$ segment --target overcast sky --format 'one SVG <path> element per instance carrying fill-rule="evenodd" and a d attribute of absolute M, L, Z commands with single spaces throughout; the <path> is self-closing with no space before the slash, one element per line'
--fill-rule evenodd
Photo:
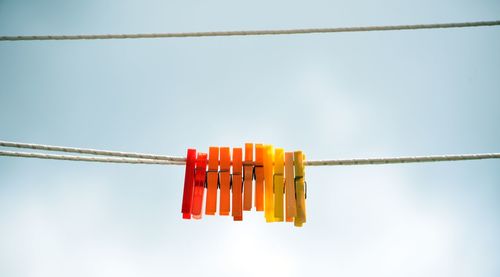
<path fill-rule="evenodd" d="M 0 140 L 184 156 L 188 146 L 207 152 L 209 146 L 243 146 L 245 142 L 266 142 L 292 150 L 302 149 L 310 159 L 500 152 L 500 26 L 460 29 L 247 37 L 81 41 L 0 42 Z M 178 166 L 97 164 L 61 161 L 33 160 L 0 157 L 0 276 L 201 276 L 482 276 L 500 276 L 500 161 L 493 160 L 427 164 L 307 168 L 308 194 L 308 221 L 302 229 L 289 224 L 266 224 L 262 213 L 246 212 L 242 223 L 226 217 L 205 217 L 200 221 L 183 221 L 180 214 L 184 169 Z M 499 20 L 500 2 L 492 0 L 275 1 L 32 1 L 0 0 L 0 35 L 137 33 L 331 27 Z"/>

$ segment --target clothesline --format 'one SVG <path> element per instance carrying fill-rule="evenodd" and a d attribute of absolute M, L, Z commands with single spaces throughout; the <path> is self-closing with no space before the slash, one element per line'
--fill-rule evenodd
<path fill-rule="evenodd" d="M 351 27 L 325 28 L 291 29 L 265 30 L 231 31 L 195 32 L 173 33 L 153 33 L 131 34 L 103 34 L 81 35 L 28 35 L 6 36 L 0 36 L 0 41 L 23 41 L 46 40 L 86 40 L 109 39 L 134 39 L 157 38 L 174 38 L 197 37 L 212 37 L 235 36 L 279 35 L 311 34 L 316 33 L 360 32 L 381 31 L 408 30 L 430 29 L 459 28 L 487 26 L 495 26 L 500 25 L 500 19 L 493 21 L 484 21 L 468 22 L 448 23 L 426 24 L 404 25 L 371 26 Z"/>
<path fill-rule="evenodd" d="M 186 157 L 171 156 L 137 153 L 90 149 L 24 143 L 4 141 L 0 141 L 0 146 L 6 147 L 61 152 L 95 155 L 96 156 L 70 155 L 65 155 L 41 153 L 26 152 L 8 151 L 0 150 L 0 156 L 47 159 L 94 162 L 113 163 L 146 164 L 175 165 L 185 165 Z M 500 153 L 483 153 L 479 154 L 442 155 L 424 156 L 416 156 L 377 158 L 343 159 L 321 160 L 306 160 L 303 165 L 310 166 L 336 166 L 359 165 L 391 164 L 412 163 L 455 161 L 491 159 L 500 159 Z"/>

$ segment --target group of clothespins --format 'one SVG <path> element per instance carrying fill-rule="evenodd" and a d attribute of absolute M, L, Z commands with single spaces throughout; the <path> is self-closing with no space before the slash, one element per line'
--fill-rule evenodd
<path fill-rule="evenodd" d="M 231 153 L 229 147 L 209 147 L 208 160 L 206 153 L 196 153 L 196 149 L 188 149 L 187 153 L 182 208 L 183 219 L 201 219 L 203 206 L 205 206 L 205 215 L 215 215 L 217 208 L 218 188 L 219 190 L 219 215 L 228 216 L 231 211 L 234 221 L 243 221 L 243 211 L 250 211 L 254 206 L 257 211 L 264 211 L 266 222 L 294 222 L 294 226 L 301 227 L 306 221 L 306 203 L 307 191 L 305 179 L 304 155 L 302 151 L 284 152 L 284 148 L 275 148 L 271 145 L 255 144 L 255 156 L 253 143 L 245 143 L 245 159 L 243 160 L 242 148 L 233 148 Z M 206 189 L 206 200 L 204 198 Z"/>

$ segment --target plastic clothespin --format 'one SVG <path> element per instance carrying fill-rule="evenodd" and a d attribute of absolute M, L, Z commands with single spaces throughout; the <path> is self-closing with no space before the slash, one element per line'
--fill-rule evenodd
<path fill-rule="evenodd" d="M 275 222 L 274 213 L 274 206 L 273 185 L 273 181 L 274 165 L 273 167 L 274 159 L 274 149 L 272 145 L 264 145 L 264 157 L 263 155 L 264 175 L 265 181 L 264 188 L 264 192 L 265 206 L 264 204 L 266 222 Z"/>
<path fill-rule="evenodd" d="M 283 198 L 284 192 L 284 148 L 275 148 L 274 169 L 273 181 L 274 193 L 274 215 L 275 221 L 284 221 L 284 196 Z"/>
<path fill-rule="evenodd" d="M 285 216 L 287 222 L 293 222 L 296 215 L 296 199 L 294 179 L 294 152 L 286 152 L 285 155 L 285 192 L 286 212 Z"/>
<path fill-rule="evenodd" d="M 243 221 L 242 204 L 243 206 L 242 199 L 243 193 L 242 188 L 243 184 L 242 179 L 242 148 L 233 148 L 232 176 L 232 214 L 234 221 Z"/>
<path fill-rule="evenodd" d="M 230 151 L 230 147 L 220 147 L 220 168 L 219 172 L 220 172 L 219 178 L 220 182 L 220 206 L 219 215 L 229 215 L 230 211 L 230 179 L 231 181 L 230 174 L 231 162 Z"/>
<path fill-rule="evenodd" d="M 257 211 L 264 211 L 264 175 L 263 162 L 264 150 L 262 144 L 255 144 L 255 163 L 254 167 L 255 177 L 255 206 Z"/>
<path fill-rule="evenodd" d="M 191 211 L 193 219 L 202 219 L 202 208 L 205 189 L 206 172 L 207 162 L 207 153 L 198 153 L 196 162 L 195 179 L 195 183 L 193 196 L 192 211 Z"/>
<path fill-rule="evenodd" d="M 253 143 L 245 143 L 245 159 L 243 165 L 244 182 L 243 185 L 244 194 L 243 205 L 243 210 L 250 211 L 252 206 L 252 200 L 253 166 Z"/>
<path fill-rule="evenodd" d="M 294 180 L 295 182 L 297 213 L 295 218 L 294 225 L 297 227 L 301 227 L 306 221 L 305 193 L 305 183 L 304 176 L 305 172 L 303 160 L 304 160 L 304 155 L 302 151 L 294 151 L 295 176 Z"/>
<path fill-rule="evenodd" d="M 307 208 L 306 210 L 307 204 L 307 184 L 306 177 L 305 166 L 303 166 L 304 170 L 303 171 L 304 189 L 304 203 L 303 207 L 304 213 L 304 224 L 306 221 L 306 214 Z M 307 161 L 306 160 L 306 156 L 307 155 L 303 154 L 303 162 Z"/>
<path fill-rule="evenodd" d="M 207 176 L 207 191 L 206 202 L 205 215 L 215 215 L 217 206 L 217 194 L 218 174 L 219 152 L 219 147 L 209 147 L 209 156 Z"/>
<path fill-rule="evenodd" d="M 188 149 L 187 154 L 185 172 L 184 188 L 183 193 L 182 207 L 181 211 L 183 215 L 183 219 L 190 219 L 191 217 L 192 204 L 194 184 L 194 178 L 196 158 L 196 149 Z"/>

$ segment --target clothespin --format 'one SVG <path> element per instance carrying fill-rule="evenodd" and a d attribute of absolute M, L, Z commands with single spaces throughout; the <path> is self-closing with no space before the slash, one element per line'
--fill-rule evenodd
<path fill-rule="evenodd" d="M 300 151 L 294 151 L 295 175 L 295 184 L 297 207 L 297 214 L 295 218 L 294 225 L 297 227 L 301 227 L 306 221 L 306 216 L 305 197 L 306 197 L 304 176 L 305 172 L 303 161 L 305 155 Z"/>
<path fill-rule="evenodd" d="M 196 164 L 195 179 L 195 183 L 193 197 L 192 210 L 191 212 L 194 219 L 201 219 L 202 215 L 202 208 L 205 189 L 206 174 L 207 160 L 207 153 L 198 153 Z"/>
<path fill-rule="evenodd" d="M 306 178 L 305 165 L 304 168 L 303 172 L 304 186 L 304 203 L 303 207 L 304 213 L 304 224 L 306 221 L 306 217 L 307 195 L 307 183 Z M 303 162 L 306 161 L 306 156 L 307 155 L 303 154 Z"/>
<path fill-rule="evenodd" d="M 243 203 L 242 202 L 243 191 L 242 190 L 243 183 L 242 182 L 242 148 L 233 148 L 232 176 L 232 214 L 234 221 L 242 221 L 243 217 L 242 208 Z"/>
<path fill-rule="evenodd" d="M 255 144 L 255 163 L 254 167 L 255 179 L 255 206 L 257 211 L 264 211 L 264 175 L 263 162 L 264 150 L 262 144 Z"/>
<path fill-rule="evenodd" d="M 252 196 L 253 190 L 252 192 L 253 174 L 253 143 L 245 143 L 245 160 L 243 163 L 243 168 L 244 180 L 243 187 L 244 193 L 243 206 L 243 210 L 250 211 L 252 206 Z"/>
<path fill-rule="evenodd" d="M 284 221 L 284 208 L 283 210 L 284 203 L 283 199 L 284 191 L 284 152 L 283 148 L 275 148 L 274 171 L 273 179 L 274 193 L 274 215 L 275 221 Z"/>
<path fill-rule="evenodd" d="M 229 215 L 230 211 L 230 172 L 231 162 L 230 151 L 229 147 L 220 147 L 220 168 L 219 172 L 220 172 L 219 178 L 220 182 L 220 206 L 219 215 Z"/>
<path fill-rule="evenodd" d="M 207 176 L 207 191 L 206 202 L 205 215 L 215 215 L 217 206 L 217 193 L 219 158 L 219 147 L 209 147 L 209 156 Z"/>
<path fill-rule="evenodd" d="M 274 215 L 274 207 L 273 184 L 273 176 L 274 168 L 273 164 L 274 160 L 274 149 L 272 145 L 264 145 L 264 154 L 263 158 L 264 170 L 264 175 L 265 181 L 264 188 L 264 192 L 265 206 L 264 204 L 266 222 L 275 222 Z"/>
<path fill-rule="evenodd" d="M 185 173 L 184 187 L 183 194 L 182 209 L 183 219 L 191 219 L 191 214 L 192 204 L 194 184 L 194 177 L 196 158 L 196 149 L 187 149 L 187 155 Z"/>
<path fill-rule="evenodd" d="M 296 199 L 294 179 L 294 152 L 285 152 L 285 188 L 286 210 L 286 222 L 293 222 L 296 215 Z"/>

